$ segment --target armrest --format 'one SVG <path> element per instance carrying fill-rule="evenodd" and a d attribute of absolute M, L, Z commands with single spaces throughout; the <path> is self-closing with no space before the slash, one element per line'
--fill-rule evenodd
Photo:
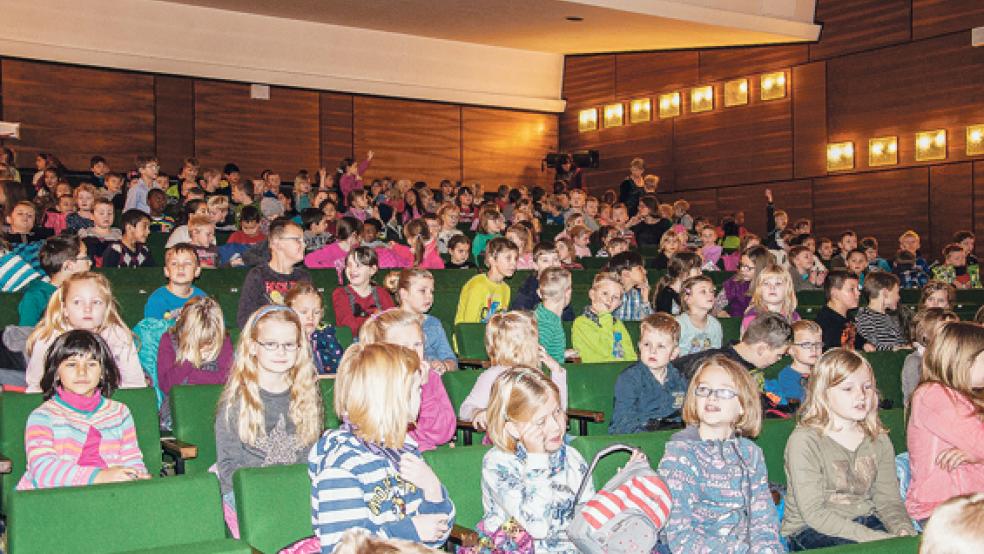
<path fill-rule="evenodd" d="M 449 542 L 457 544 L 463 547 L 468 547 L 477 546 L 479 538 L 477 532 L 455 524 L 452 528 L 449 539 Z"/>
<path fill-rule="evenodd" d="M 186 443 L 172 437 L 171 437 L 161 439 L 161 447 L 167 452 L 182 460 L 193 459 L 197 457 L 198 453 L 198 448 L 195 444 Z"/>
<path fill-rule="evenodd" d="M 473 423 L 469 420 L 462 419 L 458 418 L 456 421 L 456 428 L 460 430 L 474 430 Z"/>
<path fill-rule="evenodd" d="M 0 454 L 0 474 L 10 474 L 12 471 L 12 461 L 1 453 Z"/>
<path fill-rule="evenodd" d="M 603 411 L 583 410 L 568 408 L 567 413 L 569 418 L 580 420 L 584 420 L 596 423 L 600 423 L 605 421 L 605 416 Z"/>
<path fill-rule="evenodd" d="M 490 361 L 476 358 L 458 358 L 458 367 L 466 366 L 470 366 L 486 368 L 490 366 Z"/>

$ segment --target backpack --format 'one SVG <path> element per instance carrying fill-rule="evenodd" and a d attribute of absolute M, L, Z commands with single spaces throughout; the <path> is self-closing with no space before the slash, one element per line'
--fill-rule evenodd
<path fill-rule="evenodd" d="M 669 518 L 672 501 L 668 488 L 644 459 L 629 463 L 610 480 L 593 497 L 583 504 L 579 503 L 594 470 L 600 459 L 612 452 L 637 449 L 624 444 L 616 443 L 600 451 L 593 460 L 575 498 L 576 510 L 572 521 L 568 528 L 568 537 L 583 554 L 645 553 L 653 551 L 658 542 L 660 530 Z"/>

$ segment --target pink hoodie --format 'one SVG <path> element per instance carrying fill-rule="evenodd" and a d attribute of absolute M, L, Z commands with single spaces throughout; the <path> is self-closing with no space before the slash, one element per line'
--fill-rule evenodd
<path fill-rule="evenodd" d="M 457 423 L 455 414 L 440 375 L 431 369 L 428 381 L 421 389 L 421 404 L 418 418 L 415 428 L 410 434 L 418 444 L 420 451 L 428 451 L 448 442 L 454 437 Z"/>

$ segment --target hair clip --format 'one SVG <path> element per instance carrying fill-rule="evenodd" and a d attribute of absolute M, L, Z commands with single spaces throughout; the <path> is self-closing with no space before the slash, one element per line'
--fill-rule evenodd
<path fill-rule="evenodd" d="M 258 320 L 268 314 L 273 312 L 280 311 L 287 311 L 293 309 L 285 305 L 277 304 L 268 304 L 257 311 L 255 316 L 255 320 Z"/>

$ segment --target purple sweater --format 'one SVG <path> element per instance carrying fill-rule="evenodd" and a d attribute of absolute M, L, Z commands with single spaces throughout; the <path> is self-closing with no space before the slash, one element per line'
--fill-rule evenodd
<path fill-rule="evenodd" d="M 161 391 L 167 395 L 173 386 L 181 384 L 225 384 L 233 361 L 233 349 L 229 336 L 225 337 L 218 359 L 213 363 L 205 364 L 205 367 L 196 367 L 187 360 L 176 364 L 176 351 L 171 332 L 166 332 L 161 338 L 158 353 L 158 378 Z"/>
<path fill-rule="evenodd" d="M 727 311 L 731 317 L 739 318 L 743 317 L 747 309 L 751 299 L 748 293 L 750 286 L 750 281 L 740 281 L 732 277 L 723 283 L 723 293 L 727 300 Z"/>

